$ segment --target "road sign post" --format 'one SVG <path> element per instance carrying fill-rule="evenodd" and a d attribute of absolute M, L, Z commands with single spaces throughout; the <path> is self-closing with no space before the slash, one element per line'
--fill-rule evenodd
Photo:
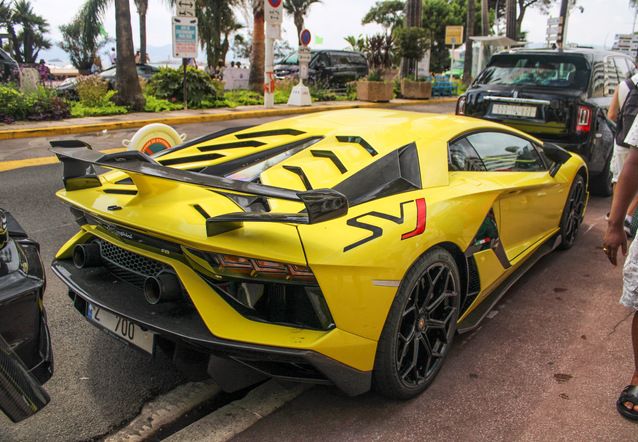
<path fill-rule="evenodd" d="M 189 58 L 196 59 L 198 55 L 197 40 L 197 18 L 191 17 L 183 17 L 173 16 L 172 21 L 173 53 L 173 57 L 178 58 L 182 58 L 183 69 L 184 73 L 183 81 L 184 93 L 184 108 L 187 109 L 187 92 L 186 73 L 187 61 Z"/>
<path fill-rule="evenodd" d="M 455 58 L 455 45 L 460 44 L 463 40 L 463 26 L 446 26 L 446 30 L 445 43 L 452 45 L 451 55 L 450 78 L 450 83 L 453 79 L 453 69 Z"/>
<path fill-rule="evenodd" d="M 274 66 L 274 40 L 279 39 L 281 34 L 280 29 L 283 18 L 283 11 L 282 0 L 264 0 L 264 9 L 266 25 L 267 25 L 265 39 L 265 51 L 264 102 L 265 108 L 274 108 L 274 89 L 275 85 Z"/>
<path fill-rule="evenodd" d="M 303 79 L 308 79 L 308 64 L 311 59 L 311 51 L 308 45 L 311 40 L 311 34 L 309 30 L 305 29 L 300 32 L 299 38 L 302 44 L 298 49 L 299 79 L 299 84 L 292 89 L 288 102 L 289 105 L 302 106 L 310 106 L 312 103 L 309 88 L 303 84 Z"/>

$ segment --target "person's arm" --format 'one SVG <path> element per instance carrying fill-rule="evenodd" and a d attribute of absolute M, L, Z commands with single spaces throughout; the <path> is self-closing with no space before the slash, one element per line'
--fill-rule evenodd
<path fill-rule="evenodd" d="M 609 260 L 614 266 L 617 265 L 617 258 L 618 248 L 621 248 L 623 255 L 627 255 L 627 238 L 623 226 L 626 213 L 629 206 L 638 191 L 638 147 L 632 146 L 625 161 L 620 175 L 614 191 L 614 195 L 606 232 L 603 241 L 603 248 Z"/>
<path fill-rule="evenodd" d="M 619 110 L 619 100 L 618 96 L 620 87 L 620 83 L 616 88 L 607 114 L 608 119 L 615 122 L 617 121 Z"/>

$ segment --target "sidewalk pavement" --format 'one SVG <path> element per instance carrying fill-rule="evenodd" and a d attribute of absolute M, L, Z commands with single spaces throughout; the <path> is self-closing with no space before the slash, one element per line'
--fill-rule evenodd
<path fill-rule="evenodd" d="M 392 107 L 455 102 L 457 97 L 451 97 L 427 100 L 414 100 L 398 99 L 387 102 L 380 103 L 356 101 L 330 101 L 313 103 L 312 106 L 290 106 L 286 104 L 276 104 L 273 109 L 266 109 L 263 105 L 255 106 L 239 106 L 235 108 L 199 109 L 193 109 L 154 113 L 150 112 L 140 112 L 121 115 L 112 115 L 104 117 L 95 117 L 75 118 L 57 121 L 19 121 L 9 125 L 0 126 L 0 140 L 10 140 L 20 138 L 30 138 L 124 129 L 137 128 L 153 123 L 164 123 L 169 125 L 198 123 L 266 117 L 277 115 L 290 115 L 341 109 L 381 107 Z"/>
<path fill-rule="evenodd" d="M 263 105 L 249 106 L 240 106 L 233 108 L 199 109 L 174 111 L 158 113 L 149 113 L 145 112 L 99 117 L 76 118 L 57 121 L 18 122 L 8 125 L 0 126 L 0 140 L 39 137 L 135 128 L 154 123 L 163 123 L 171 125 L 199 123 L 240 119 L 319 112 L 338 109 L 391 107 L 456 102 L 456 97 L 422 100 L 397 99 L 387 102 L 336 101 L 332 102 L 316 102 L 309 106 L 292 106 L 285 104 L 278 104 L 272 109 L 266 109 Z"/>

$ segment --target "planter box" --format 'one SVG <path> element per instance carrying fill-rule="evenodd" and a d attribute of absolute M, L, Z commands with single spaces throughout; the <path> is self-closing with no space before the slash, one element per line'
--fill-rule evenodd
<path fill-rule="evenodd" d="M 386 102 L 392 100 L 393 96 L 393 82 L 387 81 L 388 82 L 378 81 L 359 81 L 357 84 L 357 99 L 363 101 Z"/>
<path fill-rule="evenodd" d="M 412 81 L 404 79 L 401 82 L 401 92 L 404 98 L 428 99 L 432 97 L 432 83 L 428 81 Z"/>

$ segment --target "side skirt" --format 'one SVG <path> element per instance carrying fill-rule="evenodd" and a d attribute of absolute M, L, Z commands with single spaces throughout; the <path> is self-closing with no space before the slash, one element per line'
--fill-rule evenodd
<path fill-rule="evenodd" d="M 485 298 L 474 310 L 457 325 L 457 332 L 464 333 L 474 330 L 482 321 L 489 312 L 498 302 L 511 286 L 531 268 L 538 260 L 558 247 L 561 241 L 560 234 L 557 233 L 544 243 L 524 262 L 508 277 Z"/>

